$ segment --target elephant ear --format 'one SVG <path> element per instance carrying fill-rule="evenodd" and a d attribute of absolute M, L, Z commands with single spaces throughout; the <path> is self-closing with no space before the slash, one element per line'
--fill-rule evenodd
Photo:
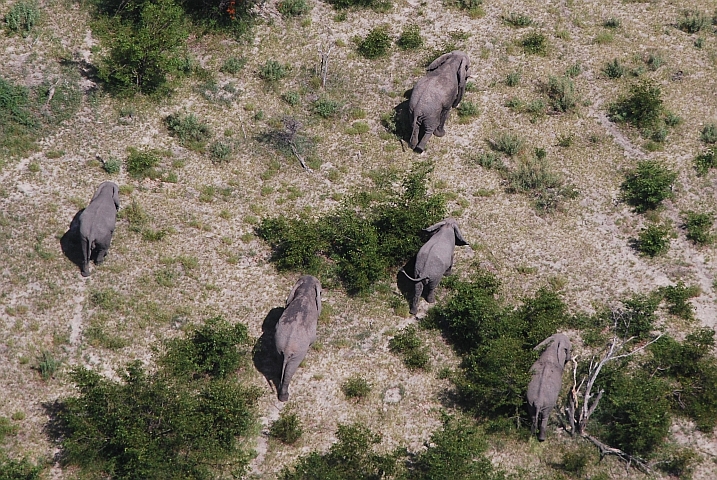
<path fill-rule="evenodd" d="M 557 358 L 559 365 L 564 366 L 570 355 L 571 349 L 571 345 L 569 341 L 561 339 L 558 343 L 557 348 Z"/>
<path fill-rule="evenodd" d="M 300 282 L 297 281 L 290 292 L 285 303 L 285 307 L 288 307 L 291 302 L 294 298 Z"/>
<path fill-rule="evenodd" d="M 444 225 L 446 224 L 446 220 L 442 220 L 442 221 L 423 229 L 423 231 L 428 232 L 433 232 L 439 229 Z"/>
<path fill-rule="evenodd" d="M 461 102 L 465 92 L 466 84 L 469 72 L 469 59 L 464 53 L 461 57 L 460 64 L 457 71 L 458 93 L 456 98 L 452 105 L 455 109 Z"/>
<path fill-rule="evenodd" d="M 112 185 L 113 193 L 113 200 L 117 210 L 119 210 L 120 206 L 119 193 L 119 187 L 115 184 Z"/>
<path fill-rule="evenodd" d="M 430 72 L 438 69 L 439 68 L 444 64 L 453 56 L 453 52 L 449 52 L 440 56 L 432 62 L 431 63 L 427 68 L 427 72 Z"/>
<path fill-rule="evenodd" d="M 321 289 L 318 283 L 315 286 L 316 299 L 316 303 L 318 314 L 320 317 L 321 311 Z"/>
<path fill-rule="evenodd" d="M 455 245 L 459 246 L 463 246 L 468 245 L 468 243 L 463 237 L 459 228 L 457 224 L 454 224 L 455 241 Z"/>
<path fill-rule="evenodd" d="M 555 335 L 551 335 L 551 336 L 545 339 L 537 345 L 535 346 L 533 350 L 537 351 L 554 341 Z"/>

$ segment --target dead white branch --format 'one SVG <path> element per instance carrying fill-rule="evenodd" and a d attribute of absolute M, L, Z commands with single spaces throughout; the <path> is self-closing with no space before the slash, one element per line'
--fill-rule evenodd
<path fill-rule="evenodd" d="M 319 74 L 321 81 L 321 87 L 325 88 L 328 71 L 329 57 L 333 48 L 334 44 L 332 41 L 328 46 L 321 45 L 318 47 L 318 51 L 320 58 L 320 65 Z"/>

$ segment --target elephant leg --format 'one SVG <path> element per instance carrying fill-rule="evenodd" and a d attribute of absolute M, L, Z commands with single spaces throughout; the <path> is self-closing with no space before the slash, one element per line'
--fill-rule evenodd
<path fill-rule="evenodd" d="M 286 354 L 284 354 L 284 358 L 281 382 L 278 391 L 278 400 L 285 403 L 289 398 L 289 385 L 291 380 L 303 358 L 303 356 L 293 353 L 287 358 Z"/>
<path fill-rule="evenodd" d="M 431 304 L 436 302 L 435 295 L 435 291 L 440 279 L 436 281 L 430 280 L 428 281 L 426 293 L 426 301 Z"/>
<path fill-rule="evenodd" d="M 410 139 L 409 145 L 411 149 L 415 149 L 418 142 L 418 139 L 420 131 L 420 126 L 419 122 L 417 118 L 415 118 L 412 123 L 412 133 Z"/>
<path fill-rule="evenodd" d="M 538 439 L 541 443 L 546 439 L 546 430 L 549 417 L 551 409 L 543 409 L 540 413 L 541 415 L 539 432 Z"/>
<path fill-rule="evenodd" d="M 445 129 L 444 129 L 447 118 L 450 111 L 450 109 L 445 109 L 441 111 L 440 120 L 438 127 L 435 130 L 434 135 L 438 137 L 443 137 L 445 134 Z"/>
<path fill-rule="evenodd" d="M 425 151 L 426 145 L 428 141 L 433 134 L 434 133 L 434 129 L 435 128 L 426 126 L 425 132 L 420 142 L 415 148 L 415 150 L 419 153 L 423 153 L 421 152 Z"/>
<path fill-rule="evenodd" d="M 96 262 L 95 260 L 96 265 L 101 265 L 104 261 L 105 257 L 108 252 L 108 249 L 104 248 L 100 248 L 97 254 Z"/>
<path fill-rule="evenodd" d="M 89 269 L 89 265 L 90 257 L 92 252 L 91 247 L 91 242 L 89 239 L 81 237 L 82 262 L 81 265 L 81 275 L 84 277 L 88 277 L 90 274 Z"/>
<path fill-rule="evenodd" d="M 424 282 L 420 281 L 415 283 L 414 290 L 414 294 L 411 300 L 410 310 L 410 314 L 415 315 L 418 310 L 418 306 L 423 290 L 423 283 Z"/>
<path fill-rule="evenodd" d="M 534 435 L 537 428 L 538 422 L 538 412 L 533 403 L 529 404 L 529 413 L 531 417 L 532 421 L 531 430 L 531 435 Z"/>

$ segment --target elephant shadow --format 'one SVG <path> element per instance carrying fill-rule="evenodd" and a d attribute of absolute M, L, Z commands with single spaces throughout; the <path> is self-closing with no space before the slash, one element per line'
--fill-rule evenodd
<path fill-rule="evenodd" d="M 79 229 L 79 218 L 84 210 L 84 208 L 76 213 L 72 220 L 69 228 L 61 238 L 60 240 L 60 244 L 63 254 L 80 269 L 82 267 L 83 257 L 80 240 Z"/>
<path fill-rule="evenodd" d="M 412 127 L 409 112 L 409 103 L 411 94 L 413 89 L 410 89 L 405 92 L 403 96 L 405 100 L 394 107 L 393 112 L 393 117 L 395 124 L 392 128 L 395 135 L 407 143 L 409 143 L 412 132 Z"/>
<path fill-rule="evenodd" d="M 275 341 L 275 334 L 276 326 L 285 308 L 275 307 L 267 314 L 262 324 L 262 334 L 253 347 L 253 363 L 256 369 L 265 377 L 267 381 L 277 391 L 281 381 L 282 360 L 276 350 Z"/>

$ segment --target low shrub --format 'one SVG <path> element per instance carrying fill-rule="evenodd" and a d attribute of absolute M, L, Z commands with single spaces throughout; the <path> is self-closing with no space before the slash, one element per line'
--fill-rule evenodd
<path fill-rule="evenodd" d="M 209 151 L 212 161 L 216 163 L 228 162 L 233 152 L 232 144 L 220 141 L 216 141 L 209 146 Z"/>
<path fill-rule="evenodd" d="M 221 67 L 219 71 L 230 74 L 235 74 L 242 70 L 247 63 L 247 59 L 244 57 L 229 56 L 224 62 Z"/>
<path fill-rule="evenodd" d="M 521 28 L 531 26 L 535 23 L 529 16 L 521 14 L 517 14 L 512 12 L 510 14 L 501 16 L 502 21 L 506 24 L 512 27 Z"/>
<path fill-rule="evenodd" d="M 639 252 L 647 256 L 652 257 L 662 254 L 668 251 L 670 247 L 671 229 L 669 226 L 651 224 L 644 228 L 639 232 L 636 247 Z"/>
<path fill-rule="evenodd" d="M 661 96 L 661 91 L 658 85 L 651 80 L 645 79 L 630 87 L 629 93 L 619 99 L 608 108 L 611 119 L 616 122 L 626 122 L 640 129 L 650 130 L 659 127 L 662 117 L 665 112 Z"/>
<path fill-rule="evenodd" d="M 285 444 L 292 444 L 296 443 L 303 433 L 303 428 L 299 419 L 295 413 L 289 413 L 286 411 L 282 411 L 278 419 L 272 423 L 269 429 L 269 434 L 273 437 L 278 439 Z"/>
<path fill-rule="evenodd" d="M 677 177 L 677 173 L 662 165 L 662 163 L 656 160 L 643 160 L 638 161 L 637 168 L 628 174 L 626 180 L 621 184 L 622 195 L 623 199 L 629 204 L 633 206 L 636 212 L 640 213 L 654 209 L 664 200 L 673 196 L 671 187 Z"/>
<path fill-rule="evenodd" d="M 290 66 L 282 64 L 269 58 L 259 69 L 259 76 L 265 81 L 271 84 L 275 83 L 287 76 L 290 69 Z"/>
<path fill-rule="evenodd" d="M 621 20 L 617 18 L 612 17 L 607 19 L 603 22 L 603 26 L 606 28 L 616 29 L 620 27 L 621 25 Z"/>
<path fill-rule="evenodd" d="M 381 26 L 371 29 L 365 38 L 359 41 L 357 46 L 359 54 L 368 59 L 375 59 L 386 55 L 391 45 L 392 40 L 388 33 L 388 27 L 384 26 Z"/>
<path fill-rule="evenodd" d="M 616 57 L 612 62 L 608 62 L 602 71 L 608 78 L 614 79 L 622 77 L 625 73 L 625 68 Z"/>
<path fill-rule="evenodd" d="M 512 157 L 521 151 L 524 146 L 524 140 L 517 135 L 512 133 L 502 133 L 497 136 L 495 140 L 490 142 L 491 147 L 495 150 L 506 154 Z"/>
<path fill-rule="evenodd" d="M 6 14 L 4 19 L 8 30 L 12 32 L 21 34 L 24 38 L 28 35 L 40 18 L 40 12 L 37 3 L 32 0 L 20 0 L 12 5 Z"/>
<path fill-rule="evenodd" d="M 396 43 L 402 50 L 412 50 L 420 48 L 424 42 L 422 37 L 420 33 L 420 27 L 414 24 L 412 25 L 407 25 L 403 30 L 398 39 Z"/>
<path fill-rule="evenodd" d="M 474 162 L 486 169 L 493 169 L 499 171 L 504 171 L 508 169 L 502 160 L 499 155 L 491 152 L 481 152 L 475 157 Z"/>
<path fill-rule="evenodd" d="M 128 156 L 126 161 L 127 167 L 127 172 L 135 178 L 141 178 L 152 175 L 147 174 L 158 165 L 161 159 L 158 153 L 154 150 L 149 149 L 145 150 L 140 150 L 130 147 L 128 150 Z"/>
<path fill-rule="evenodd" d="M 448 4 L 454 7 L 466 12 L 471 19 L 480 18 L 484 16 L 485 12 L 483 6 L 483 0 L 448 0 Z"/>
<path fill-rule="evenodd" d="M 687 33 L 692 34 L 697 33 L 706 28 L 709 24 L 709 19 L 702 11 L 686 9 L 682 11 L 680 16 L 677 21 L 677 28 Z"/>
<path fill-rule="evenodd" d="M 371 390 L 371 385 L 362 376 L 355 374 L 347 379 L 341 386 L 341 390 L 348 399 L 354 399 L 358 402 L 368 396 Z"/>
<path fill-rule="evenodd" d="M 686 237 L 695 243 L 701 245 L 707 245 L 712 243 L 715 237 L 709 233 L 714 223 L 714 215 L 711 213 L 700 213 L 691 211 L 683 212 L 684 221 L 684 227 L 686 230 Z"/>
<path fill-rule="evenodd" d="M 3 480 L 39 480 L 46 478 L 43 474 L 45 467 L 41 464 L 35 464 L 26 458 L 19 460 L 9 458 L 4 451 L 0 451 L 0 473 L 2 476 Z"/>
<path fill-rule="evenodd" d="M 717 126 L 713 123 L 707 123 L 701 131 L 700 136 L 701 141 L 708 144 L 713 144 L 717 143 Z"/>
<path fill-rule="evenodd" d="M 567 113 L 575 110 L 577 100 L 573 81 L 568 77 L 560 77 L 550 76 L 548 82 L 544 87 L 544 91 L 548 98 L 554 111 Z"/>
<path fill-rule="evenodd" d="M 340 102 L 322 96 L 315 101 L 312 105 L 312 112 L 317 115 L 325 119 L 335 117 L 338 113 L 342 105 Z"/>
<path fill-rule="evenodd" d="M 570 78 L 574 78 L 578 76 L 582 71 L 582 65 L 578 62 L 577 62 L 566 69 L 565 76 Z"/>
<path fill-rule="evenodd" d="M 688 287 L 680 280 L 677 285 L 671 286 L 660 287 L 659 291 L 663 296 L 667 304 L 667 308 L 668 312 L 686 320 L 694 320 L 694 307 L 687 301 L 691 298 L 699 296 L 701 289 L 697 286 Z"/>
<path fill-rule="evenodd" d="M 171 136 L 178 138 L 182 144 L 192 149 L 201 151 L 208 140 L 211 136 L 211 130 L 207 124 L 201 121 L 193 113 L 185 114 L 176 113 L 170 115 L 165 118 L 165 122 Z"/>
<path fill-rule="evenodd" d="M 402 358 L 404 365 L 410 369 L 423 369 L 427 367 L 429 360 L 428 350 L 425 346 L 422 340 L 418 337 L 416 327 L 412 325 L 410 325 L 394 336 L 389 342 L 389 349 L 393 352 L 399 354 Z"/>
<path fill-rule="evenodd" d="M 519 85 L 521 80 L 521 76 L 520 72 L 512 72 L 506 76 L 506 80 L 505 82 L 507 86 L 512 87 Z"/>
<path fill-rule="evenodd" d="M 712 147 L 714 148 L 709 149 L 704 152 L 699 154 L 695 157 L 694 162 L 695 167 L 698 176 L 702 176 L 708 173 L 711 168 L 717 167 L 717 147 Z"/>
<path fill-rule="evenodd" d="M 304 0 L 281 0 L 277 5 L 277 10 L 285 17 L 295 17 L 305 15 L 310 12 L 311 6 Z"/>
<path fill-rule="evenodd" d="M 475 117 L 479 115 L 479 111 L 478 107 L 475 103 L 468 101 L 462 101 L 458 108 L 457 107 L 458 116 L 462 118 L 468 118 Z"/>
<path fill-rule="evenodd" d="M 301 96 L 299 92 L 295 91 L 288 91 L 290 92 L 285 92 L 282 96 L 282 100 L 283 100 L 288 104 L 291 106 L 296 106 L 300 104 L 301 102 Z"/>
<path fill-rule="evenodd" d="M 542 56 L 546 56 L 548 52 L 548 43 L 547 38 L 543 33 L 533 32 L 524 36 L 520 41 L 520 43 L 525 53 L 538 55 Z"/>
<path fill-rule="evenodd" d="M 121 162 L 118 158 L 112 156 L 102 163 L 102 166 L 106 173 L 111 174 L 116 174 L 120 172 Z"/>

